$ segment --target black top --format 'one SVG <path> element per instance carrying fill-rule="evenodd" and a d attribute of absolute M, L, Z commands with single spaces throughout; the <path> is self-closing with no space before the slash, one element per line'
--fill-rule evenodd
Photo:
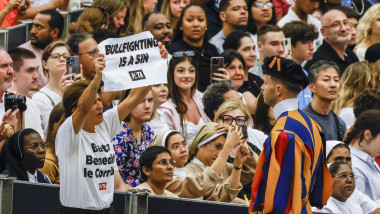
<path fill-rule="evenodd" d="M 193 47 L 189 45 L 181 39 L 181 40 L 176 41 L 172 44 L 170 48 L 169 53 L 173 55 L 173 57 L 180 56 L 185 53 L 188 56 L 192 56 L 198 64 L 198 68 L 197 70 L 199 77 L 198 86 L 198 90 L 202 92 L 206 90 L 207 86 L 210 85 L 210 69 L 211 57 L 216 57 L 220 55 L 215 46 L 205 41 L 202 48 Z M 202 55 L 203 52 L 203 57 Z"/>
<path fill-rule="evenodd" d="M 210 0 L 205 6 L 204 8 L 206 12 L 207 25 L 208 29 L 207 31 L 208 33 L 209 38 L 211 38 L 215 35 L 222 29 L 223 25 L 223 24 L 219 17 L 219 3 L 217 5 L 216 2 L 221 2 L 219 1 L 221 0 Z"/>
<path fill-rule="evenodd" d="M 26 181 L 30 181 L 29 180 L 26 169 L 23 166 L 20 162 L 11 162 L 7 164 L 6 169 L 1 173 L 9 176 L 7 177 L 14 177 L 18 180 Z M 38 170 L 36 170 L 37 172 L 37 179 L 38 183 L 46 183 L 51 184 L 51 182 L 49 178 L 44 174 Z"/>
<path fill-rule="evenodd" d="M 304 69 L 308 71 L 311 65 L 320 60 L 326 60 L 336 62 L 339 67 L 340 71 L 340 76 L 341 76 L 347 67 L 351 64 L 359 61 L 359 60 L 356 54 L 351 50 L 347 48 L 345 52 L 345 60 L 342 60 L 331 46 L 324 40 L 323 43 L 313 55 L 313 59 L 309 61 L 305 64 Z"/>
<path fill-rule="evenodd" d="M 263 80 L 258 76 L 254 74 L 250 73 L 248 73 L 248 81 L 244 81 L 243 85 L 238 89 L 238 92 L 243 93 L 247 91 L 251 92 L 255 97 L 257 97 L 261 91 L 261 88 L 260 88 L 263 83 Z"/>

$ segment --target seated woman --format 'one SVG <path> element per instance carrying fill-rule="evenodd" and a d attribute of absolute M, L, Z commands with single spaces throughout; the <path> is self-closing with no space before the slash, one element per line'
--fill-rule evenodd
<path fill-rule="evenodd" d="M 230 128 L 228 132 L 221 132 L 217 133 L 215 130 L 217 123 L 208 123 L 202 127 L 191 145 L 189 155 L 188 163 L 185 167 L 186 173 L 190 175 L 200 173 L 207 167 L 211 166 L 217 158 L 223 152 L 223 149 L 225 142 L 231 140 L 231 133 L 238 131 L 241 135 L 241 128 L 234 129 Z M 237 178 L 244 185 L 252 181 L 255 170 L 256 160 L 253 159 L 252 154 L 245 143 L 241 143 L 236 150 L 236 155 L 233 164 L 227 163 L 224 167 L 221 177 L 222 177 L 224 182 L 229 179 L 231 187 L 236 189 L 239 185 L 239 182 L 235 182 Z M 240 136 L 235 140 L 240 140 Z M 234 183 L 230 182 L 234 181 Z"/>
<path fill-rule="evenodd" d="M 238 100 L 230 100 L 223 103 L 219 108 L 215 114 L 214 122 L 221 123 L 228 125 L 246 127 L 247 133 L 247 143 L 256 154 L 259 155 L 263 148 L 263 144 L 265 140 L 268 136 L 261 131 L 251 128 L 252 121 L 249 110 L 243 103 Z M 256 159 L 258 159 L 257 155 Z"/>
<path fill-rule="evenodd" d="M 134 188 L 139 189 L 146 189 L 150 191 L 152 195 L 158 195 L 172 197 L 179 197 L 164 188 L 169 182 L 173 180 L 174 161 L 171 157 L 171 153 L 167 148 L 159 146 L 153 146 L 146 149 L 142 154 L 140 158 L 140 169 L 142 173 L 142 178 L 145 182 Z"/>
<path fill-rule="evenodd" d="M 152 86 L 153 104 L 153 109 L 152 116 L 151 120 L 147 122 L 148 126 L 153 130 L 155 136 L 163 131 L 170 130 L 170 129 L 166 122 L 162 121 L 161 118 L 162 112 L 158 109 L 161 105 L 167 101 L 168 93 L 168 88 L 166 84 L 158 84 Z"/>
<path fill-rule="evenodd" d="M 48 144 L 44 143 L 37 131 L 30 129 L 24 129 L 12 135 L 7 142 L 4 149 L 6 149 L 7 153 L 8 163 L 6 166 L 6 170 L 1 173 L 12 177 L 16 177 L 17 180 L 27 181 L 39 183 L 51 183 L 50 179 L 44 174 L 39 171 L 38 169 L 43 167 L 45 159 L 46 151 L 46 147 L 48 147 Z"/>
<path fill-rule="evenodd" d="M 104 28 L 102 29 L 106 29 L 108 28 L 109 20 L 109 15 L 105 8 L 101 6 L 91 6 L 87 8 L 83 10 L 83 11 L 76 22 L 72 22 L 69 26 L 68 30 L 70 34 L 85 32 L 91 33 L 97 29 Z"/>
<path fill-rule="evenodd" d="M 357 62 L 348 66 L 342 75 L 340 79 L 340 84 L 339 99 L 334 100 L 332 104 L 332 109 L 345 123 L 348 130 L 354 123 L 355 121 L 355 116 L 353 110 L 353 106 L 356 99 L 366 90 L 375 88 L 375 79 L 370 67 L 369 67 L 367 62 Z"/>
<path fill-rule="evenodd" d="M 331 196 L 321 211 L 321 212 L 346 214 L 347 213 L 363 213 L 363 211 L 359 205 L 355 203 L 350 203 L 347 199 L 351 196 L 355 189 L 355 176 L 350 165 L 345 162 L 333 162 L 329 168 L 330 172 L 334 179 L 334 182 L 332 188 L 333 191 Z"/>
<path fill-rule="evenodd" d="M 166 122 L 171 130 L 176 130 L 182 133 L 187 140 L 187 144 L 190 144 L 194 138 L 196 134 L 205 123 L 210 122 L 210 120 L 205 113 L 202 101 L 203 94 L 197 90 L 197 85 L 199 77 L 197 70 L 195 59 L 184 54 L 179 57 L 173 57 L 169 65 L 167 77 L 168 81 L 169 95 L 170 99 L 160 106 L 159 110 L 162 112 L 161 119 Z"/>
<path fill-rule="evenodd" d="M 227 141 L 221 153 L 210 167 L 206 167 L 204 171 L 196 174 L 187 174 L 185 170 L 185 165 L 187 162 L 189 154 L 189 150 L 184 137 L 182 134 L 176 131 L 171 130 L 169 131 L 165 131 L 157 135 L 154 140 L 154 145 L 161 146 L 168 148 L 171 153 L 173 160 L 175 161 L 174 166 L 174 179 L 166 187 L 166 189 L 180 197 L 189 198 L 202 198 L 208 200 L 230 202 L 235 198 L 241 189 L 241 186 L 235 189 L 231 187 L 233 182 L 238 182 L 238 179 L 234 181 L 230 180 L 224 181 L 222 177 L 220 176 L 223 170 L 229 155 L 233 148 L 240 143 L 239 136 L 237 131 L 230 135 L 235 135 L 236 140 L 231 140 Z"/>
<path fill-rule="evenodd" d="M 163 0 L 163 2 L 161 8 L 161 12 L 165 14 L 169 19 L 172 25 L 172 26 L 176 26 L 179 19 L 184 8 L 185 7 L 191 3 L 191 0 Z"/>
<path fill-rule="evenodd" d="M 45 142 L 50 145 L 46 150 L 46 155 L 44 167 L 39 170 L 43 173 L 47 175 L 50 179 L 52 183 L 56 184 L 60 184 L 60 177 L 58 161 L 55 151 L 55 140 L 58 129 L 58 124 L 60 120 L 64 113 L 64 108 L 62 103 L 58 103 L 53 109 L 50 114 Z"/>
<path fill-rule="evenodd" d="M 344 162 L 350 164 L 348 165 L 352 165 L 351 158 L 350 147 L 343 143 L 344 142 L 336 141 L 327 141 L 326 144 L 326 154 L 327 164 L 330 164 L 334 162 Z M 358 204 L 361 208 L 363 211 L 363 213 L 371 213 L 379 207 L 380 207 L 380 205 L 377 201 L 378 204 L 360 191 L 356 188 L 352 194 L 347 200 L 350 203 Z"/>
<path fill-rule="evenodd" d="M 362 113 L 357 119 L 352 129 L 348 134 L 345 142 L 347 145 L 353 142 L 353 146 L 351 146 L 352 164 L 353 172 L 357 175 L 356 184 L 358 190 L 369 196 L 372 200 L 377 201 L 380 199 L 380 166 L 373 160 L 380 155 L 380 126 L 379 128 L 380 120 L 380 110 L 369 110 Z"/>
<path fill-rule="evenodd" d="M 259 84 L 250 84 L 250 82 L 246 80 L 246 75 L 251 76 L 255 74 L 245 73 L 245 69 L 246 65 L 244 60 L 242 56 L 237 52 L 230 49 L 225 51 L 222 55 L 224 59 L 224 66 L 226 70 L 230 80 L 235 84 L 236 90 L 242 94 L 246 102 L 247 106 L 251 113 L 251 115 L 255 115 L 256 105 L 256 99 L 255 97 L 259 94 L 261 90 Z M 252 92 L 249 88 L 255 88 Z M 258 80 L 261 81 L 260 77 Z"/>
<path fill-rule="evenodd" d="M 66 66 L 66 60 L 70 55 L 70 49 L 64 42 L 60 41 L 55 41 L 57 42 L 50 43 L 44 50 L 42 54 L 42 63 L 44 72 L 48 73 L 49 79 L 47 84 L 36 93 L 33 95 L 32 99 L 36 104 L 38 106 L 42 124 L 42 128 L 46 134 L 48 127 L 48 121 L 50 113 L 55 106 L 62 101 L 63 94 L 67 88 L 69 86 L 75 81 L 71 79 L 72 75 L 67 73 Z M 81 78 L 81 75 L 77 75 L 74 79 L 77 80 Z"/>
<path fill-rule="evenodd" d="M 257 98 L 256 110 L 254 115 L 253 126 L 254 128 L 263 132 L 267 135 L 269 135 L 276 121 L 273 111 L 273 108 L 264 103 L 264 98 L 262 93 L 261 92 Z"/>
<path fill-rule="evenodd" d="M 185 7 L 182 11 L 181 15 L 176 26 L 174 30 L 173 41 L 169 50 L 169 51 L 174 57 L 178 57 L 185 54 L 193 57 L 198 64 L 198 71 L 199 77 L 196 82 L 197 82 L 198 88 L 203 93 L 207 87 L 207 86 L 211 84 L 210 79 L 210 69 L 211 57 L 216 57 L 220 55 L 216 47 L 208 42 L 207 33 L 207 25 L 206 12 L 202 7 L 198 5 L 190 4 Z"/>
<path fill-rule="evenodd" d="M 133 187 L 137 186 L 141 183 L 140 158 L 141 154 L 149 147 L 153 144 L 153 132 L 146 122 L 150 120 L 152 116 L 153 104 L 153 96 L 151 90 L 145 97 L 143 101 L 137 105 L 125 119 L 122 123 L 122 131 L 118 134 L 112 140 L 116 155 L 116 160 L 121 176 L 125 183 Z"/>

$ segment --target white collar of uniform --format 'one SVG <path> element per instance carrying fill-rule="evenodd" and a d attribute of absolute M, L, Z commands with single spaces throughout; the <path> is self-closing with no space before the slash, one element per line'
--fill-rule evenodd
<path fill-rule="evenodd" d="M 174 173 L 172 173 L 176 176 L 181 177 L 186 177 L 186 172 L 184 167 L 182 168 L 180 168 L 174 167 Z"/>
<path fill-rule="evenodd" d="M 34 182 L 38 183 L 37 178 L 37 170 L 33 173 L 35 174 L 32 174 L 27 171 L 26 170 L 28 177 L 28 178 L 30 182 Z"/>
<path fill-rule="evenodd" d="M 368 154 L 358 149 L 353 146 L 350 146 L 350 150 L 352 154 L 356 155 L 357 157 L 361 159 L 365 162 L 369 162 L 373 164 L 375 163 L 375 158 L 372 157 Z"/>
<path fill-rule="evenodd" d="M 280 102 L 275 105 L 273 109 L 274 115 L 276 119 L 277 120 L 280 116 L 283 113 L 287 111 L 292 111 L 298 109 L 298 99 L 296 98 L 290 98 L 292 99 L 287 99 Z"/>
<path fill-rule="evenodd" d="M 194 157 L 192 161 L 191 162 L 198 164 L 202 169 L 203 171 L 206 167 L 200 160 L 195 157 Z"/>

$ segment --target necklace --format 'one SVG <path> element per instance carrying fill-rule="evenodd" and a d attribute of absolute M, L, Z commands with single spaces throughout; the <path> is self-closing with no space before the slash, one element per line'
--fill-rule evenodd
<path fill-rule="evenodd" d="M 203 57 L 204 55 L 204 49 L 202 45 L 201 47 L 201 52 L 199 52 L 196 48 L 191 46 L 194 51 Z"/>
<path fill-rule="evenodd" d="M 364 6 L 365 8 L 364 4 L 364 0 L 361 0 L 362 8 L 360 13 L 359 10 L 358 10 L 356 5 L 353 0 L 352 3 L 355 9 L 358 13 L 358 15 L 362 16 L 360 15 L 362 15 L 364 11 Z"/>

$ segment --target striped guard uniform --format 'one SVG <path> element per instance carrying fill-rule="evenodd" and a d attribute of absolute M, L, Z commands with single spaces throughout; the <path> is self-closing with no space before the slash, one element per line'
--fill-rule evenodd
<path fill-rule="evenodd" d="M 297 214 L 302 213 L 312 213 L 311 206 L 315 206 L 320 208 L 325 205 L 332 192 L 332 186 L 333 180 L 327 167 L 324 153 L 325 137 L 317 123 L 298 109 L 291 111 L 286 111 L 282 113 L 264 144 L 264 148 L 260 155 L 258 164 L 252 185 L 252 197 L 249 209 L 249 213 L 293 213 Z"/>

